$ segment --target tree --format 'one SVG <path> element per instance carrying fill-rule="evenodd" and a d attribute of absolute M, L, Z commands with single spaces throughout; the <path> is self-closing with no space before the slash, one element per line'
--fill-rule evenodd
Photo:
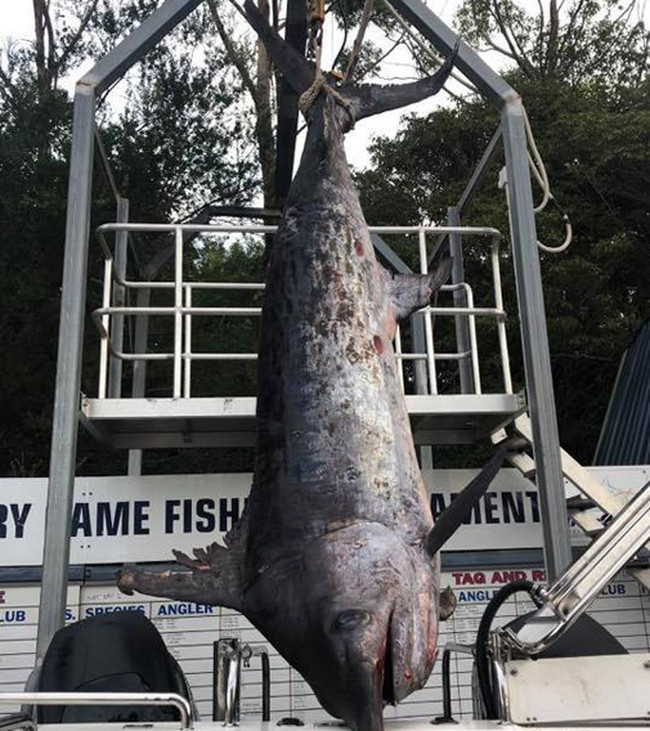
<path fill-rule="evenodd" d="M 49 3 L 33 0 L 36 28 L 34 44 L 8 45 L 0 75 L 0 209 L 3 243 L 0 249 L 0 282 L 2 290 L 0 354 L 4 367 L 0 399 L 2 445 L 0 467 L 4 474 L 42 475 L 47 472 L 50 435 L 65 219 L 71 115 L 70 99 L 60 87 L 62 77 L 87 54 L 100 57 L 156 6 L 155 2 L 135 3 Z M 205 11 L 191 16 L 165 43 L 152 51 L 121 86 L 119 105 L 112 109 L 100 99 L 104 142 L 122 194 L 130 199 L 132 220 L 166 221 L 187 215 L 206 200 L 230 204 L 248 203 L 259 187 L 257 169 L 251 150 L 251 129 L 240 109 L 241 90 L 224 59 L 224 49 L 209 36 Z M 78 451 L 81 471 L 119 471 L 125 456 L 105 454 L 83 437 Z M 93 225 L 114 219 L 114 201 L 97 164 Z M 81 388 L 88 393 L 95 392 L 97 337 L 89 323 Z M 90 251 L 89 309 L 99 304 L 101 261 L 97 248 Z M 145 264 L 159 243 L 149 241 L 139 248 Z M 205 41 L 205 53 L 194 51 Z"/>
<path fill-rule="evenodd" d="M 495 51 L 517 66 L 528 79 L 555 80 L 571 84 L 596 81 L 611 87 L 633 85 L 639 82 L 647 72 L 648 46 L 648 35 L 642 20 L 634 20 L 634 14 L 638 7 L 637 0 L 626 0 L 625 4 L 614 0 L 574 0 L 568 5 L 557 0 L 538 0 L 536 10 L 525 9 L 512 0 L 464 0 L 457 15 L 459 31 L 468 42 L 481 49 Z"/>
<path fill-rule="evenodd" d="M 508 72 L 509 81 L 523 96 L 556 198 L 571 215 L 575 240 L 566 255 L 541 254 L 551 355 L 562 445 L 585 463 L 590 463 L 620 358 L 640 324 L 648 317 L 650 267 L 644 250 L 650 235 L 647 213 L 650 184 L 650 83 L 647 77 L 647 52 L 640 40 L 631 54 L 630 43 L 644 37 L 643 27 L 617 26 L 620 42 L 588 66 L 573 57 L 567 45 L 576 27 L 558 26 L 556 39 L 541 18 L 531 16 L 540 30 L 536 41 L 520 38 L 520 67 Z M 471 97 L 423 118 L 407 117 L 394 139 L 382 138 L 373 147 L 372 167 L 358 176 L 364 207 L 372 223 L 416 223 L 422 220 L 445 221 L 447 206 L 454 205 L 496 126 L 496 117 L 484 102 Z M 524 18 L 507 3 L 464 5 L 460 18 L 475 40 L 484 36 L 495 46 L 494 34 L 497 18 L 508 19 L 503 29 L 524 35 Z M 494 182 L 502 160 L 496 161 L 486 184 L 463 222 L 507 229 L 504 201 Z M 552 208 L 538 218 L 540 240 L 559 243 L 563 234 L 558 214 Z M 467 272 L 473 283 L 486 278 L 482 250 L 468 242 L 465 251 Z M 596 13 L 611 6 L 589 6 L 587 19 L 580 15 L 573 19 L 591 37 L 608 38 Z M 508 323 L 516 384 L 523 385 L 517 323 Z M 515 312 L 510 261 L 506 254 L 504 286 L 510 293 L 508 312 Z M 549 61 L 549 42 L 564 50 Z M 636 60 L 628 76 L 618 71 Z M 484 339 L 482 352 L 491 352 Z"/>

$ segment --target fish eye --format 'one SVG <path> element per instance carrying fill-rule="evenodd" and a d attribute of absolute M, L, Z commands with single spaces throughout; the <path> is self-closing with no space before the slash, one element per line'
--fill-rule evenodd
<path fill-rule="evenodd" d="M 340 612 L 333 621 L 333 629 L 340 631 L 349 631 L 370 623 L 371 619 L 371 615 L 367 611 L 358 609 L 351 609 Z"/>

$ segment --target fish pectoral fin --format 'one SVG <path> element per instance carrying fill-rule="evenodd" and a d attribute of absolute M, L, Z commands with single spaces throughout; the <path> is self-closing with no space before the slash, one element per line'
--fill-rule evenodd
<path fill-rule="evenodd" d="M 426 552 L 431 556 L 435 555 L 440 549 L 452 536 L 469 515 L 474 507 L 487 490 L 509 453 L 520 450 L 520 442 L 515 439 L 510 439 L 501 444 L 479 473 L 462 491 L 451 504 L 438 517 L 434 526 L 428 534 L 425 541 Z"/>
<path fill-rule="evenodd" d="M 135 592 L 182 601 L 188 601 L 203 604 L 225 606 L 241 611 L 242 582 L 243 568 L 239 554 L 215 543 L 204 549 L 194 549 L 194 559 L 179 551 L 173 551 L 178 564 L 191 570 L 156 572 L 142 570 L 134 565 L 126 565 L 116 573 L 116 585 L 124 594 L 131 595 Z"/>
<path fill-rule="evenodd" d="M 438 609 L 439 619 L 442 621 L 446 621 L 451 617 L 457 606 L 457 599 L 453 590 L 451 587 L 448 587 L 441 592 L 440 591 Z"/>
<path fill-rule="evenodd" d="M 403 274 L 395 275 L 390 281 L 390 293 L 394 304 L 396 317 L 398 321 L 407 317 L 419 309 L 427 305 L 432 297 L 448 279 L 452 269 L 452 259 L 441 260 L 429 274 Z"/>

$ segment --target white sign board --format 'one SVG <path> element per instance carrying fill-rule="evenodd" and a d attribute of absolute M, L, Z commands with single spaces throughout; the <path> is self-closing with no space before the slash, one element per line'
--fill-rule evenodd
<path fill-rule="evenodd" d="M 172 548 L 188 552 L 193 548 L 221 540 L 243 513 L 252 478 L 250 474 L 217 474 L 213 475 L 178 475 L 131 477 L 76 478 L 71 530 L 71 564 L 87 564 L 166 561 L 172 559 Z M 503 469 L 468 520 L 444 547 L 449 551 L 540 548 L 542 544 L 539 502 L 535 486 L 514 469 Z M 47 480 L 29 479 L 0 479 L 0 548 L 5 566 L 39 566 L 42 560 Z M 478 470 L 433 470 L 422 472 L 435 518 L 476 475 Z M 646 469 L 636 468 L 598 468 L 592 473 L 604 484 L 627 493 L 641 487 L 647 480 Z"/>
<path fill-rule="evenodd" d="M 220 637 L 236 637 L 249 644 L 264 645 L 269 649 L 271 665 L 271 709 L 273 722 L 288 716 L 297 717 L 308 723 L 321 723 L 329 718 L 302 677 L 285 662 L 245 617 L 230 609 L 140 595 L 126 596 L 112 586 L 89 585 L 69 587 L 66 614 L 67 621 L 126 611 L 138 611 L 153 621 L 169 649 L 183 668 L 203 719 L 210 718 L 213 692 L 213 642 Z M 40 591 L 38 587 L 0 586 L 0 691 L 21 690 L 33 666 Z M 518 579 L 545 582 L 544 571 L 540 568 L 510 566 L 456 571 L 442 574 L 441 586 L 452 586 L 459 604 L 450 620 L 441 624 L 438 645 L 442 648 L 448 642 L 471 643 L 475 641 L 478 623 L 488 601 L 507 582 Z M 650 648 L 650 595 L 623 572 L 609 583 L 597 598 L 589 612 L 631 652 L 648 652 Z M 394 720 L 442 715 L 440 659 L 432 677 L 424 689 L 410 696 L 396 708 L 387 707 L 385 717 Z M 451 666 L 451 684 L 455 717 L 471 718 L 471 656 L 454 654 Z M 253 658 L 249 667 L 242 667 L 242 712 L 245 720 L 259 720 L 261 709 L 261 665 L 258 658 Z M 493 624 L 501 624 L 533 608 L 527 594 L 518 594 L 506 602 Z"/>

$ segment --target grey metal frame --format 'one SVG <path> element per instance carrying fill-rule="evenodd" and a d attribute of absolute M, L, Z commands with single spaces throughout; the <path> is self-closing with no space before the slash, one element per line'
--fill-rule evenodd
<path fill-rule="evenodd" d="M 134 63 L 199 5 L 202 0 L 168 0 L 78 82 L 75 96 L 65 249 L 65 257 L 53 428 L 36 662 L 41 660 L 53 635 L 63 623 L 69 556 L 69 532 L 75 471 L 79 396 L 87 266 L 96 96 L 108 88 Z M 538 480 L 542 501 L 547 571 L 551 580 L 570 562 L 566 512 L 559 455 L 559 447 L 535 228 L 521 101 L 517 93 L 467 46 L 461 42 L 456 65 L 501 112 L 502 128 L 511 197 L 511 217 L 525 364 L 530 399 Z M 445 55 L 449 54 L 458 39 L 420 0 L 392 0 L 393 6 Z"/>
<path fill-rule="evenodd" d="M 166 34 L 198 6 L 201 0 L 166 0 L 145 22 L 108 54 L 77 83 L 75 92 L 62 295 L 52 440 L 49 475 L 39 619 L 36 653 L 37 663 L 41 661 L 54 634 L 63 624 L 69 559 L 69 538 L 75 471 L 81 367 L 91 199 L 96 97 L 122 75 Z"/>
<path fill-rule="evenodd" d="M 535 459 L 544 537 L 545 564 L 549 581 L 554 580 L 571 562 L 571 555 L 560 451 L 541 276 L 527 148 L 523 106 L 520 96 L 469 47 L 460 41 L 456 65 L 487 99 L 499 109 L 501 117 L 501 132 L 505 153 L 508 182 L 511 233 L 525 370 L 532 427 Z M 457 40 L 456 35 L 419 0 L 390 0 L 392 5 L 409 21 L 444 55 L 449 55 Z M 478 172 L 485 169 L 494 152 L 495 138 L 481 161 Z"/>

